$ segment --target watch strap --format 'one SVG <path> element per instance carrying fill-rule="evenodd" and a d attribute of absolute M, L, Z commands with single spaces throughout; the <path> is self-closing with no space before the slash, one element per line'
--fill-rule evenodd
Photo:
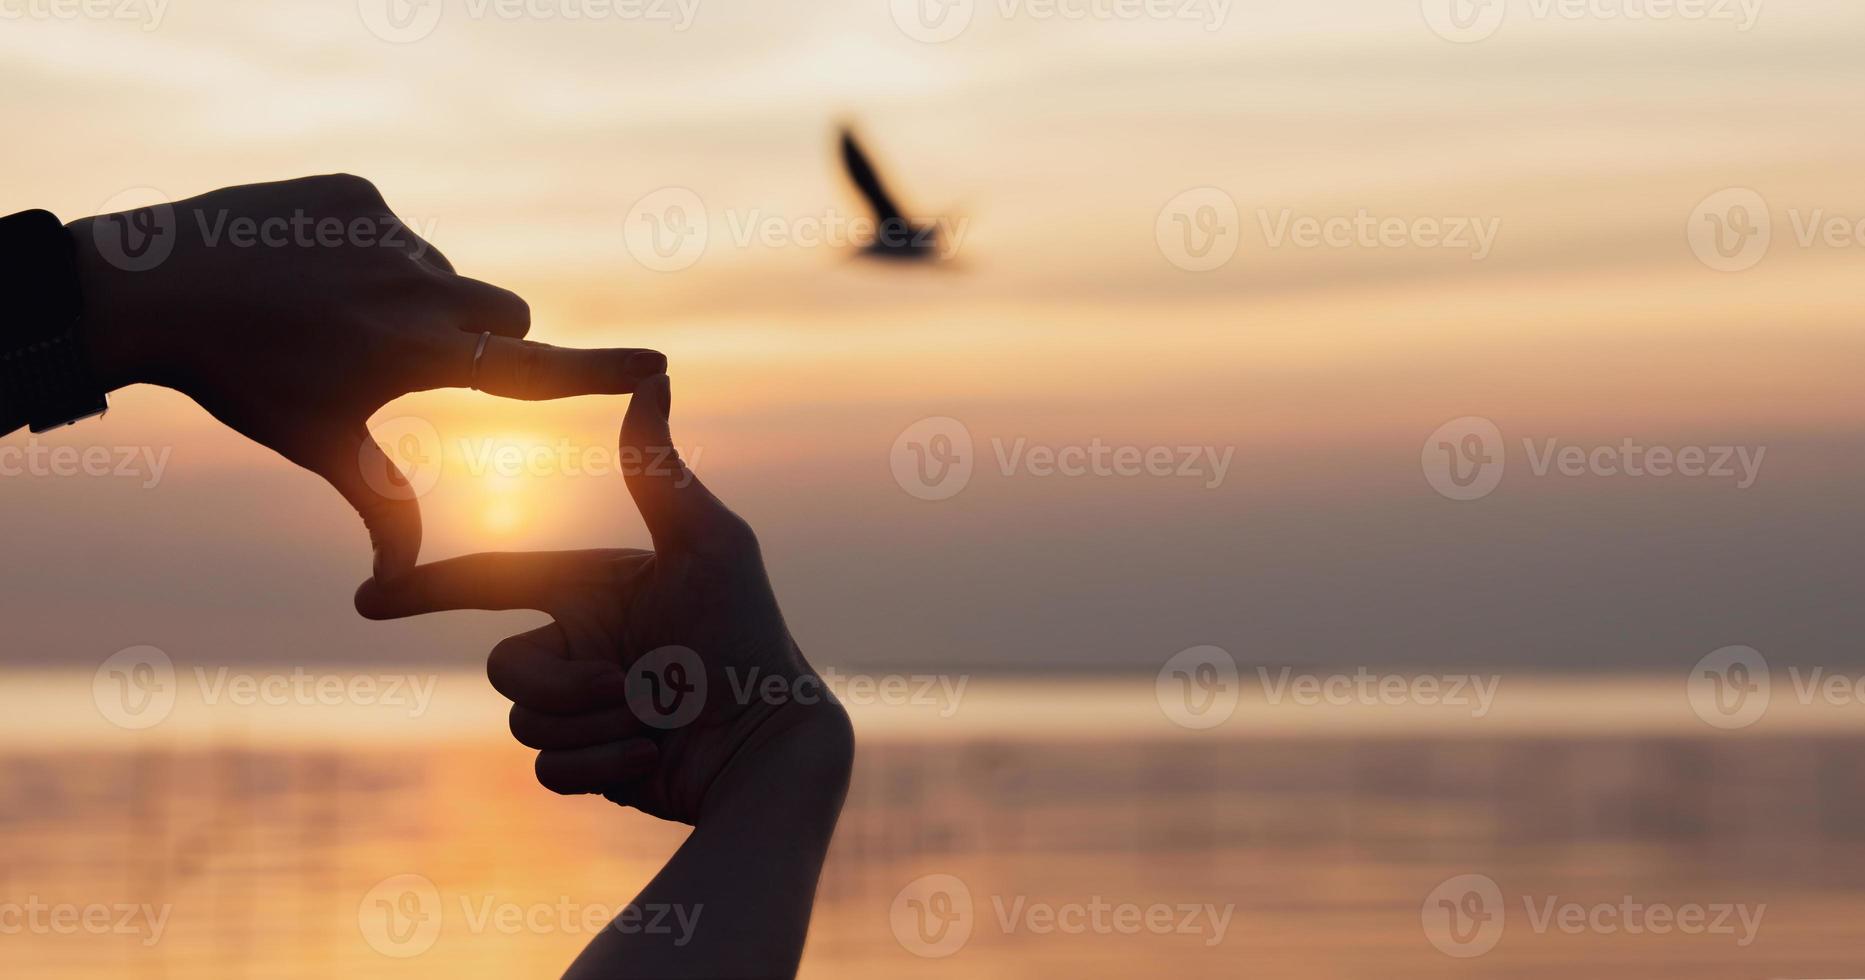
<path fill-rule="evenodd" d="M 83 304 L 73 238 L 53 214 L 39 209 L 0 218 L 0 428 L 7 433 L 26 423 L 35 434 L 97 415 L 108 409 L 105 394 L 93 374 L 87 352 L 77 330 Z"/>

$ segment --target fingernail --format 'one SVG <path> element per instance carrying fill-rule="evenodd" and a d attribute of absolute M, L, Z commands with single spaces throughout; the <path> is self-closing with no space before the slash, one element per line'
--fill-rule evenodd
<path fill-rule="evenodd" d="M 642 351 L 629 356 L 625 365 L 627 371 L 631 376 L 643 378 L 665 373 L 668 363 L 666 356 L 658 351 Z"/>

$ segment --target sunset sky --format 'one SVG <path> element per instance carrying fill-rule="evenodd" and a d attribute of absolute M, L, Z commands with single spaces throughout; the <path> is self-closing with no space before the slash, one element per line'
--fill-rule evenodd
<path fill-rule="evenodd" d="M 370 32 L 370 4 L 175 1 L 139 21 L 0 20 L 0 98 L 11 137 L 2 211 L 45 206 L 70 220 L 137 193 L 181 198 L 229 184 L 343 170 L 366 176 L 465 273 L 514 288 L 532 303 L 535 339 L 568 345 L 651 346 L 670 355 L 676 435 L 711 486 L 758 527 L 794 633 L 817 664 L 1152 671 L 1181 648 L 1215 643 L 1244 663 L 1489 663 L 1661 671 L 1742 642 L 1789 663 L 1862 661 L 1860 448 L 1865 439 L 1859 275 L 1865 256 L 1865 137 L 1857 118 L 1865 8 L 1840 0 L 1761 3 L 1757 21 L 1564 17 L 1512 0 L 1495 35 L 1469 44 L 1438 36 L 1417 0 L 1234 3 L 1219 23 L 1045 20 L 1039 6 L 980 1 L 964 34 L 935 44 L 909 37 L 884 0 L 779 5 L 698 0 L 691 23 L 507 18 L 450 0 L 425 38 L 394 44 Z M 385 625 L 360 620 L 348 600 L 370 565 L 365 532 L 335 492 L 161 389 L 119 391 L 108 417 L 40 438 L 43 446 L 113 446 L 167 460 L 159 477 L 0 476 L 8 533 L 3 663 L 92 667 L 117 650 L 153 643 L 182 663 L 408 661 L 469 666 L 531 614 L 462 614 Z M 609 450 L 625 398 L 525 404 L 442 391 L 393 402 L 377 420 L 423 419 L 446 460 L 424 502 L 427 559 L 475 551 L 642 543 L 640 524 L 614 475 L 484 473 L 474 453 L 503 446 Z M 795 233 L 860 211 L 834 156 L 837 124 L 856 123 L 912 213 L 962 231 L 952 263 L 881 268 L 837 247 L 738 239 L 763 221 Z M 1755 479 L 1536 475 L 1523 448 L 1557 446 L 1766 447 Z M 1223 477 L 1005 475 L 998 459 L 1021 439 L 1028 446 L 1188 447 L 1231 457 Z M 1447 500 L 1427 482 L 1420 456 L 1435 428 L 1466 415 L 1494 421 L 1510 454 L 1499 487 L 1481 500 Z M 948 500 L 919 500 L 895 481 L 891 454 L 902 430 L 933 416 L 959 420 L 975 446 L 972 482 Z M 648 269 L 628 245 L 631 208 L 667 186 L 701 200 L 710 232 L 703 256 L 675 272 Z M 1722 272 L 1692 251 L 1699 203 L 1730 187 L 1765 200 L 1773 245 L 1753 268 Z M 1359 215 L 1494 229 L 1486 249 L 1360 242 L 1304 247 L 1277 229 Z M 1235 201 L 1235 256 L 1206 272 L 1173 265 L 1171 202 L 1211 187 Z"/>

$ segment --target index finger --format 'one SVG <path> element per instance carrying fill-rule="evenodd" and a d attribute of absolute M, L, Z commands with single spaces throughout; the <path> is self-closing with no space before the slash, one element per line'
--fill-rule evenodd
<path fill-rule="evenodd" d="M 566 633 L 559 624 L 554 623 L 504 639 L 494 647 L 487 661 L 487 676 L 495 690 L 516 704 L 553 715 L 577 714 L 626 703 L 626 673 L 618 665 L 604 661 L 572 658 Z"/>
<path fill-rule="evenodd" d="M 391 581 L 371 577 L 358 588 L 354 599 L 357 611 L 367 619 L 386 620 L 449 610 L 472 609 L 496 611 L 530 609 L 555 615 L 571 597 L 571 590 L 581 586 L 601 586 L 613 582 L 615 561 L 649 554 L 625 549 L 604 549 L 587 551 L 494 553 L 473 554 L 418 566 Z"/>
<path fill-rule="evenodd" d="M 469 387 L 502 397 L 526 400 L 544 400 L 590 394 L 632 394 L 641 380 L 661 374 L 667 367 L 666 357 L 658 351 L 634 348 L 589 349 L 563 348 L 507 336 L 456 332 L 447 342 L 448 386 Z"/>

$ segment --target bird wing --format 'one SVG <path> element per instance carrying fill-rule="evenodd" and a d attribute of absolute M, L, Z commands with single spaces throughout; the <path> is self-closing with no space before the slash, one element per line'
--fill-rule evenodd
<path fill-rule="evenodd" d="M 893 220 L 904 221 L 904 216 L 883 185 L 875 169 L 850 130 L 844 129 L 842 133 L 841 144 L 844 163 L 850 178 L 875 213 L 877 220 L 884 223 Z"/>

